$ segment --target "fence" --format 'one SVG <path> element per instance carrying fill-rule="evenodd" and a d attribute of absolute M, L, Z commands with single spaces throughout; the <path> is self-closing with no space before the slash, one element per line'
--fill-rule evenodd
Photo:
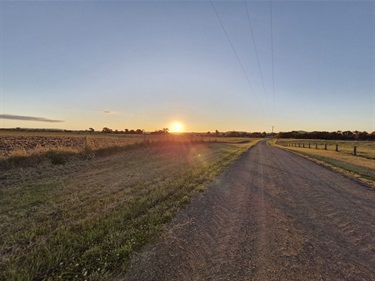
<path fill-rule="evenodd" d="M 307 148 L 311 149 L 312 147 L 312 143 L 310 142 L 308 143 L 300 142 L 286 143 L 277 141 L 277 144 L 281 145 L 285 147 Z M 340 149 L 339 144 L 335 144 L 319 143 L 321 144 L 316 143 L 314 144 L 313 142 L 313 147 L 314 145 L 316 150 L 317 149 L 329 150 L 330 146 L 333 146 L 336 152 L 340 152 Z M 356 156 L 357 156 L 357 146 L 353 146 L 352 149 L 352 154 Z"/>

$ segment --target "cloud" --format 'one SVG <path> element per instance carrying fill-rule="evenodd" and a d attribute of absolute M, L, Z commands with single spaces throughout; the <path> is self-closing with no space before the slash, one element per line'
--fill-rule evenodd
<path fill-rule="evenodd" d="M 64 122 L 66 121 L 60 120 L 55 120 L 41 117 L 23 116 L 7 114 L 0 114 L 0 119 L 20 120 L 25 121 L 36 121 L 41 122 L 58 123 Z"/>
<path fill-rule="evenodd" d="M 117 114 L 117 112 L 108 110 L 105 110 L 101 112 L 108 115 L 113 115 Z"/>

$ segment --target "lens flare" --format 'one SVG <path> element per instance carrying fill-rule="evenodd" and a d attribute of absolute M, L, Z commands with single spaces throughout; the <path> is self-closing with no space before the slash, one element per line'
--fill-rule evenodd
<path fill-rule="evenodd" d="M 176 132 L 174 133 L 183 132 L 183 124 L 180 122 L 173 122 L 171 125 L 171 132 Z"/>

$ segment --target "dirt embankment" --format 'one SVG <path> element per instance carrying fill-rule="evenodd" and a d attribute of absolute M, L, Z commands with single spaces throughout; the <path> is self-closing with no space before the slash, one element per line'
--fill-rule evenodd
<path fill-rule="evenodd" d="M 337 173 L 328 170 L 305 159 L 283 150 L 268 146 L 263 141 L 248 152 L 234 164 L 211 185 L 203 195 L 193 201 L 168 227 L 161 241 L 148 247 L 133 257 L 132 267 L 125 276 L 119 278 L 126 280 L 375 280 L 375 191 Z"/>

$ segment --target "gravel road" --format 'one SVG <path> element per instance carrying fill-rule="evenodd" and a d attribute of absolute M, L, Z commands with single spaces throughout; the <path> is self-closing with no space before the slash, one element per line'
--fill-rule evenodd
<path fill-rule="evenodd" d="M 147 247 L 133 257 L 131 267 L 123 279 L 128 280 L 375 280 L 375 191 L 352 180 L 284 150 L 267 145 L 263 141 L 246 153 L 235 163 L 228 168 L 204 193 L 196 197 L 188 207 L 180 213 L 172 223 L 168 225 L 160 241 Z"/>

